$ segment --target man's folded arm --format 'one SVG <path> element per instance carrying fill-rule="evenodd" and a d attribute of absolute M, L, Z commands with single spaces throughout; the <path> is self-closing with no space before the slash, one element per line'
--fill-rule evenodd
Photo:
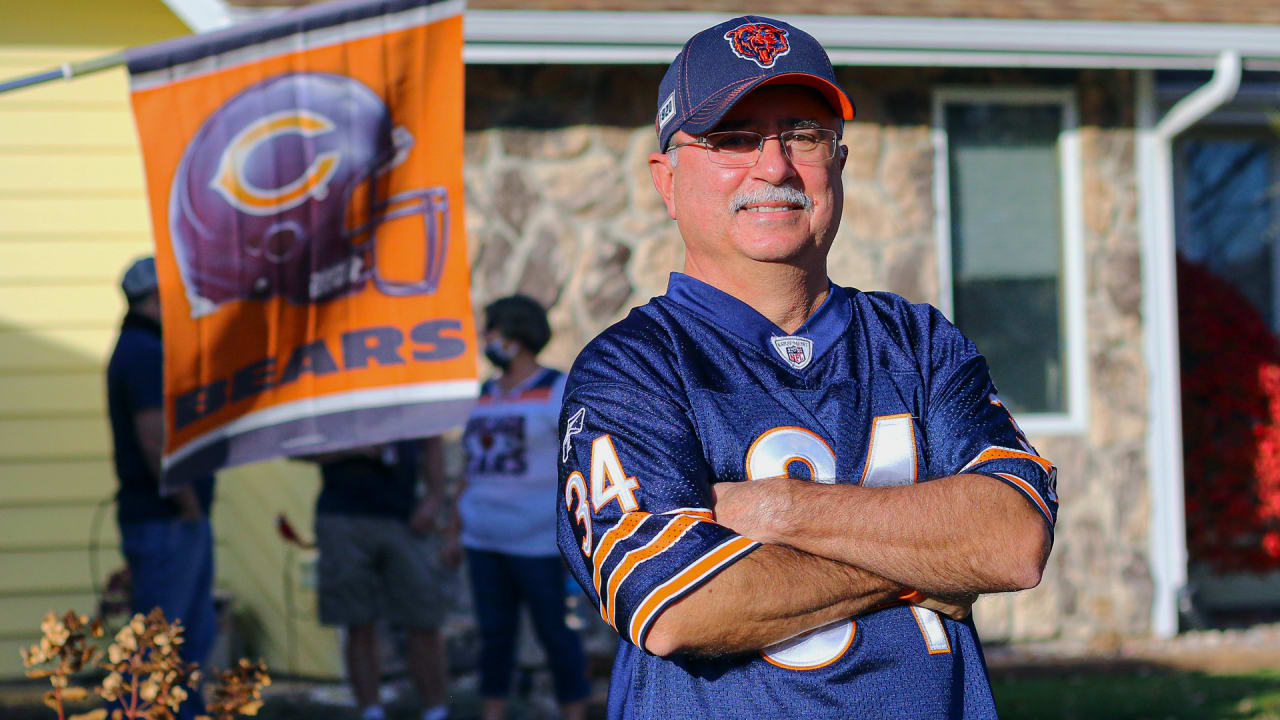
<path fill-rule="evenodd" d="M 834 621 L 852 617 L 896 600 L 904 587 L 862 570 L 784 546 L 762 545 L 662 611 L 642 643 L 649 652 L 664 656 L 679 652 L 706 655 L 724 655 L 758 650 Z"/>
<path fill-rule="evenodd" d="M 826 485 L 785 478 L 717 485 L 716 520 L 739 532 L 767 542 L 785 544 L 831 560 L 860 568 L 929 594 L 1006 592 L 1037 586 L 1051 547 L 1050 527 L 1043 516 L 1015 487 L 987 475 L 958 475 L 913 485 L 868 488 L 847 484 Z"/>

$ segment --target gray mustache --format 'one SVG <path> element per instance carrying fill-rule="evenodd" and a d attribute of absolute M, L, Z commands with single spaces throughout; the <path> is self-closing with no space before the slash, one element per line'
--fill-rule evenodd
<path fill-rule="evenodd" d="M 731 200 L 730 212 L 737 212 L 748 205 L 762 203 L 782 203 L 801 206 L 805 211 L 811 210 L 813 203 L 812 199 L 806 194 L 790 186 L 761 185 L 735 194 Z"/>

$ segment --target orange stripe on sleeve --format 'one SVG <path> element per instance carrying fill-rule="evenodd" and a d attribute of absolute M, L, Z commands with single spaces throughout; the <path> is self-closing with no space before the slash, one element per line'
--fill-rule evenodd
<path fill-rule="evenodd" d="M 606 622 L 613 626 L 616 596 L 621 585 L 637 565 L 667 550 L 694 525 L 704 521 L 690 516 L 679 516 L 667 525 L 668 526 L 646 545 L 628 553 L 610 574 L 606 591 L 602 596 L 601 609 L 607 607 L 603 601 L 604 595 L 608 596 L 607 613 L 602 613 Z"/>
<path fill-rule="evenodd" d="M 1021 478 L 1011 474 L 1005 473 L 993 473 L 1006 480 L 1020 489 L 1030 497 L 1044 515 L 1048 522 L 1053 525 L 1053 517 L 1046 503 L 1035 488 L 1029 483 Z"/>
<path fill-rule="evenodd" d="M 1023 451 L 1000 447 L 988 447 L 964 467 L 961 472 L 983 462 L 1000 459 L 1023 459 L 1032 461 L 1039 465 L 1046 474 L 1052 473 L 1053 464 L 1047 460 L 1034 454 Z"/>
<path fill-rule="evenodd" d="M 708 552 L 671 579 L 656 588 L 641 603 L 633 615 L 629 628 L 628 636 L 637 647 L 641 647 L 641 636 L 667 603 L 698 583 L 730 561 L 760 544 L 746 537 L 738 536 Z"/>
<path fill-rule="evenodd" d="M 617 524 L 604 534 L 596 548 L 593 557 L 594 572 L 593 577 L 593 584 L 600 602 L 600 610 L 603 618 L 606 612 L 605 599 L 601 591 L 601 577 L 603 564 L 614 547 L 618 542 L 635 533 L 650 514 L 645 512 L 631 512 L 623 515 Z"/>

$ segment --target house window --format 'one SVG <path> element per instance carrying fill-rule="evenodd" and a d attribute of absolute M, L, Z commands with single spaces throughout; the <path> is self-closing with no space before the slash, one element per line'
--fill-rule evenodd
<path fill-rule="evenodd" d="M 1076 432 L 1083 429 L 1084 379 L 1083 298 L 1079 200 L 1079 162 L 1074 101 L 1070 92 L 1036 91 L 941 90 L 934 99 L 942 309 L 986 356 L 1002 399 L 1030 432 Z"/>
<path fill-rule="evenodd" d="M 1280 164 L 1276 135 L 1269 130 L 1236 127 L 1196 128 L 1179 139 L 1174 147 L 1178 254 L 1185 260 L 1198 266 L 1233 286 L 1270 328 L 1280 333 L 1280 294 L 1275 291 L 1280 280 L 1277 205 L 1280 200 Z"/>

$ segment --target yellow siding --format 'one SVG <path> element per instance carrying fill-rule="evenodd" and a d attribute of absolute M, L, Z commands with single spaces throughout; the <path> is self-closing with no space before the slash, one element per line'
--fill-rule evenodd
<path fill-rule="evenodd" d="M 102 479 L 111 477 L 110 461 L 105 456 L 87 460 L 61 460 L 50 462 L 23 462 L 7 459 L 3 465 L 3 480 L 0 484 L 0 507 L 9 508 L 32 506 L 94 502 L 110 495 L 114 488 Z M 10 534 L 6 532 L 3 537 L 7 539 Z"/>
<path fill-rule="evenodd" d="M 68 82 L 56 82 L 0 95 L 0 680 L 22 675 L 18 648 L 36 641 L 40 617 L 48 610 L 94 612 L 92 569 L 96 567 L 99 583 L 121 563 L 113 505 L 99 505 L 115 490 L 102 374 L 124 309 L 115 282 L 130 259 L 151 252 L 150 223 L 125 71 L 118 69 Z M 223 472 L 214 511 L 219 587 L 231 594 L 249 632 L 248 647 L 278 671 L 335 677 L 339 670 L 334 633 L 315 624 L 315 595 L 304 587 L 298 551 L 288 551 L 274 533 L 275 514 L 284 512 L 308 536 L 317 478 L 312 466 L 280 461 Z M 188 32 L 160 0 L 48 0 L 0 14 L 0 80 Z M 286 555 L 294 587 L 292 611 L 285 604 Z M 295 652 L 289 657 L 287 635 L 290 621 L 296 633 Z M 91 563 L 89 545 L 98 547 Z"/>
<path fill-rule="evenodd" d="M 311 537 L 314 500 L 318 487 L 318 473 L 313 465 L 281 460 L 226 471 L 220 475 L 220 498 L 214 526 L 219 537 L 225 540 L 219 560 L 221 568 L 235 567 L 236 594 L 238 600 L 252 599 L 255 618 L 262 636 L 256 639 L 256 651 L 261 653 L 269 666 L 293 674 L 336 677 L 340 672 L 336 634 L 317 625 L 315 595 L 299 568 L 306 552 L 289 550 L 275 532 L 276 515 L 283 513 L 303 537 Z M 289 578 L 293 592 L 292 610 L 286 607 L 285 560 L 290 559 Z M 296 651 L 289 657 L 287 638 L 291 621 L 297 634 Z"/>
<path fill-rule="evenodd" d="M 139 246 L 145 245 L 148 239 L 145 235 L 115 239 L 53 238 L 17 238 L 7 241 L 0 241 L 0 282 L 13 285 L 42 283 L 55 276 L 66 282 L 94 281 L 98 283 L 113 281 L 122 268 L 137 255 Z M 66 260 L 55 268 L 42 266 L 32 261 L 55 247 L 58 254 Z"/>
<path fill-rule="evenodd" d="M 15 326 L 0 324 L 0 374 L 12 373 L 25 374 L 44 372 L 65 372 L 75 370 L 101 372 L 107 360 L 116 331 L 114 326 L 97 328 L 48 328 L 36 333 L 19 325 Z"/>
<path fill-rule="evenodd" d="M 33 644 L 39 640 L 39 621 L 47 611 L 60 612 L 70 608 L 85 609 L 94 607 L 95 599 L 86 582 L 86 590 L 73 592 L 34 593 L 0 597 L 0 667 L 3 667 L 5 676 L 12 678 L 23 676 L 19 648 Z M 34 625 L 35 633 L 30 630 Z"/>
<path fill-rule="evenodd" d="M 0 407 L 4 408 L 6 415 L 26 417 L 62 415 L 73 416 L 91 414 L 105 419 L 105 396 L 104 381 L 100 373 L 92 371 L 61 373 L 19 372 L 0 374 Z"/>
<path fill-rule="evenodd" d="M 10 196 L 0 195 L 0 216 L 3 220 L 0 235 L 4 240 L 125 240 L 138 242 L 140 248 L 150 242 L 150 229 L 145 202 L 139 197 L 136 202 L 123 202 L 118 198 L 90 197 L 61 198 L 54 196 L 34 197 L 16 193 Z M 0 96 L 0 109 L 5 105 L 5 96 Z M 128 113 L 127 106 L 118 112 Z"/>

